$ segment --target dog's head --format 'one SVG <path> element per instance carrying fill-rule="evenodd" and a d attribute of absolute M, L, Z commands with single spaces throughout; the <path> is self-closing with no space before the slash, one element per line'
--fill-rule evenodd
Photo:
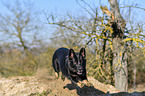
<path fill-rule="evenodd" d="M 72 71 L 77 73 L 78 75 L 82 75 L 84 71 L 86 64 L 86 53 L 85 48 L 81 48 L 80 52 L 79 53 L 75 53 L 73 49 L 70 49 L 69 54 L 69 62 L 70 66 L 73 70 Z"/>

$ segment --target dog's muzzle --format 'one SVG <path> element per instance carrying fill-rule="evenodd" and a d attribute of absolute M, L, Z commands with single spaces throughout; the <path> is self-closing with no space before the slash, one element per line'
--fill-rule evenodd
<path fill-rule="evenodd" d="M 83 67 L 80 65 L 78 65 L 77 68 L 77 73 L 78 75 L 82 75 L 83 71 Z"/>

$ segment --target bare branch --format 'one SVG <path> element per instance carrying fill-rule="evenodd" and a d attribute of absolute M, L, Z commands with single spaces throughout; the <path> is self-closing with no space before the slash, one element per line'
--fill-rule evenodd
<path fill-rule="evenodd" d="M 128 7 L 140 9 L 145 11 L 145 8 L 134 6 L 123 6 L 119 8 L 127 8 Z"/>
<path fill-rule="evenodd" d="M 94 17 L 94 14 L 93 14 L 86 8 L 81 5 L 78 1 L 79 0 L 76 0 L 76 1 L 81 8 L 82 8 L 87 12 L 93 17 Z M 95 13 L 95 11 L 88 3 L 83 0 L 80 0 L 85 4 Z"/>

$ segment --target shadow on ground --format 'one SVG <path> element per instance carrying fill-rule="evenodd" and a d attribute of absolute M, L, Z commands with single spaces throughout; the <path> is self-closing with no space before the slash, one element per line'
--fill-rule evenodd
<path fill-rule="evenodd" d="M 97 89 L 93 86 L 91 87 L 85 86 L 81 88 L 73 84 L 68 84 L 62 88 L 65 88 L 63 89 L 68 88 L 70 90 L 76 90 L 76 91 L 78 95 L 79 96 L 145 96 L 145 91 L 141 92 L 135 92 L 131 93 L 125 92 L 111 93 L 111 94 L 108 92 L 106 93 L 102 91 Z"/>
<path fill-rule="evenodd" d="M 75 90 L 76 89 L 78 95 L 81 96 L 95 96 L 105 94 L 105 93 L 99 90 L 94 88 L 94 86 L 91 87 L 85 86 L 81 88 L 73 84 L 68 84 L 62 88 L 65 88 L 63 89 L 68 88 L 70 90 Z"/>

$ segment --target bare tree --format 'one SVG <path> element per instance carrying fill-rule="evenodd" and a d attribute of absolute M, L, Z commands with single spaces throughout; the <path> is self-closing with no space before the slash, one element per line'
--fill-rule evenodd
<path fill-rule="evenodd" d="M 12 3 L 9 0 L 9 4 L 8 1 L 4 2 L 3 3 L 7 10 L 7 13 L 0 14 L 0 23 L 1 21 L 0 28 L 0 33 L 1 31 L 4 35 L 4 36 L 8 35 L 7 42 L 11 42 L 13 44 L 18 47 L 22 47 L 25 52 L 27 52 L 29 47 L 35 42 L 36 42 L 38 33 L 38 29 L 40 29 L 39 23 L 36 23 L 37 21 L 40 22 L 39 21 L 36 15 L 37 15 L 33 9 L 33 5 L 29 3 L 21 2 L 17 0 L 14 1 L 16 2 Z"/>

